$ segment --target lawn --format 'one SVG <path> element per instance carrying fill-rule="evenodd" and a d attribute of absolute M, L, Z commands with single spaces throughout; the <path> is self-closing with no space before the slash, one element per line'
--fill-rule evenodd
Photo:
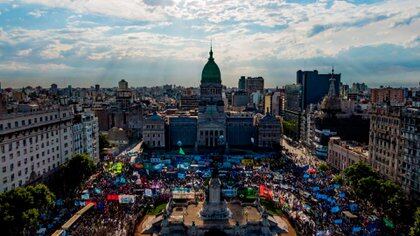
<path fill-rule="evenodd" d="M 162 212 L 163 212 L 166 207 L 167 203 L 163 203 L 159 205 L 152 209 L 149 209 L 147 213 L 147 214 L 152 215 L 157 215 Z"/>

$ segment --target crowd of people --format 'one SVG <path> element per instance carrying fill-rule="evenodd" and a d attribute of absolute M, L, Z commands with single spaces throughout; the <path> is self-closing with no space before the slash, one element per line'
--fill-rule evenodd
<path fill-rule="evenodd" d="M 133 235 L 136 226 L 147 212 L 160 204 L 167 203 L 172 196 L 174 190 L 192 191 L 205 194 L 207 182 L 211 176 L 214 168 L 218 168 L 218 176 L 223 183 L 222 192 L 227 200 L 238 199 L 242 200 L 257 198 L 272 202 L 286 214 L 298 232 L 303 235 L 374 235 L 380 232 L 381 225 L 373 209 L 361 205 L 352 200 L 345 187 L 333 182 L 332 173 L 318 171 L 315 166 L 311 166 L 306 163 L 294 161 L 291 153 L 284 155 L 277 153 L 234 155 L 209 155 L 162 154 L 126 152 L 120 155 L 104 161 L 98 172 L 89 179 L 80 191 L 80 198 L 75 199 L 75 205 L 82 207 L 90 203 L 95 205 L 72 225 L 69 231 L 70 235 Z M 244 191 L 250 189 L 255 191 Z"/>

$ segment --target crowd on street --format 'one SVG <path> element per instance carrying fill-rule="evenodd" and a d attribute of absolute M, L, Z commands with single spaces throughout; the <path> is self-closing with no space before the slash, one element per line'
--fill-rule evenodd
<path fill-rule="evenodd" d="M 207 182 L 211 176 L 214 168 L 218 168 L 218 174 L 223 184 L 222 190 L 224 197 L 228 200 L 258 199 L 274 202 L 277 207 L 282 209 L 298 232 L 303 235 L 379 235 L 383 226 L 380 220 L 380 215 L 372 209 L 357 203 L 350 195 L 345 187 L 333 182 L 333 174 L 328 171 L 320 172 L 317 168 L 317 162 L 309 158 L 296 160 L 296 154 L 286 151 L 285 155 L 277 153 L 257 153 L 242 155 L 189 155 L 184 153 L 170 154 L 143 153 L 127 151 L 116 157 L 110 157 L 102 163 L 97 173 L 90 178 L 80 190 L 79 196 L 75 201 L 76 206 L 83 207 L 90 203 L 95 205 L 92 209 L 88 211 L 70 227 L 68 232 L 72 235 L 129 235 L 133 234 L 135 227 L 147 212 L 160 204 L 167 203 L 175 190 L 191 191 L 205 193 Z M 277 165 L 281 159 L 282 165 Z"/>

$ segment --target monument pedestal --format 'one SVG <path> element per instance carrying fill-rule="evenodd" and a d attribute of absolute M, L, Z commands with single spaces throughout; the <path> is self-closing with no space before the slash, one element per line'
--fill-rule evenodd
<path fill-rule="evenodd" d="M 221 182 L 219 178 L 212 178 L 209 183 L 209 194 L 208 198 L 200 212 L 200 215 L 203 220 L 227 220 L 231 216 L 231 212 L 230 211 L 227 207 L 227 203 L 225 201 L 221 201 L 220 197 L 221 191 Z"/>

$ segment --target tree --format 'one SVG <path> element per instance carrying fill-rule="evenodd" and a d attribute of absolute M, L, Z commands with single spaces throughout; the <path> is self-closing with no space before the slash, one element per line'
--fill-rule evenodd
<path fill-rule="evenodd" d="M 323 163 L 321 163 L 320 165 L 319 163 L 318 169 L 320 172 L 324 172 L 328 170 L 329 170 L 329 166 L 327 164 Z"/>
<path fill-rule="evenodd" d="M 19 187 L 13 190 L 0 194 L 0 226 L 6 235 L 13 235 L 34 234 L 36 228 L 40 221 L 39 216 L 49 211 L 54 204 L 55 196 L 44 184 L 39 184 L 35 186 Z"/>
<path fill-rule="evenodd" d="M 414 221 L 413 225 L 410 229 L 410 231 L 409 235 L 411 236 L 415 236 L 420 235 L 420 207 L 417 207 L 416 211 L 414 215 Z"/>
<path fill-rule="evenodd" d="M 285 135 L 291 137 L 295 137 L 298 131 L 298 126 L 297 121 L 293 120 L 288 120 L 290 121 L 284 120 L 283 121 L 283 130 Z"/>
<path fill-rule="evenodd" d="M 50 177 L 48 181 L 48 185 L 52 191 L 61 197 L 66 197 L 72 194 L 75 190 L 79 188 L 82 183 L 86 180 L 94 173 L 95 169 L 95 165 L 92 159 L 86 154 L 77 154 L 66 163 L 56 172 Z"/>
<path fill-rule="evenodd" d="M 111 147 L 111 146 L 106 135 L 102 134 L 100 134 L 99 137 L 99 149 L 101 153 L 102 153 L 105 148 L 107 148 Z"/>
<path fill-rule="evenodd" d="M 345 179 L 351 186 L 353 186 L 357 185 L 358 181 L 363 178 L 370 177 L 377 177 L 377 174 L 373 171 L 371 167 L 364 162 L 360 161 L 351 165 L 345 169 L 343 171 Z"/>

